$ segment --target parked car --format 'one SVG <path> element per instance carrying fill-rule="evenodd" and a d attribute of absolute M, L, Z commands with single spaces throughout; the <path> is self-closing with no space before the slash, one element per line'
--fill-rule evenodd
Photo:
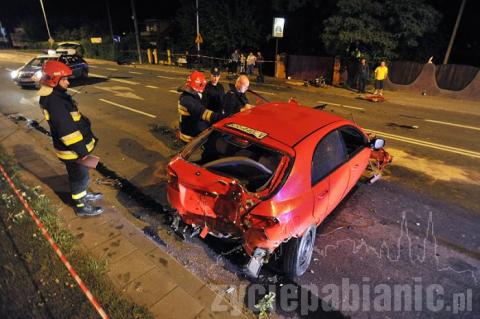
<path fill-rule="evenodd" d="M 83 46 L 80 43 L 76 42 L 60 42 L 55 50 L 57 54 L 74 55 L 79 55 L 77 56 L 83 57 L 85 50 Z"/>
<path fill-rule="evenodd" d="M 295 101 L 287 103 L 267 103 L 225 119 L 219 122 L 196 138 L 171 160 L 167 168 L 168 182 L 167 191 L 168 201 L 183 222 L 201 232 L 201 238 L 208 234 L 222 238 L 228 238 L 240 241 L 250 258 L 247 269 L 252 276 L 257 276 L 261 267 L 274 253 L 281 254 L 283 271 L 291 277 L 300 276 L 309 268 L 315 241 L 316 228 L 334 209 L 357 183 L 367 167 L 371 158 L 378 160 L 380 152 L 384 161 L 391 161 L 389 155 L 383 149 L 384 139 L 372 139 L 358 126 L 353 122 L 327 112 L 299 105 Z"/>
<path fill-rule="evenodd" d="M 18 69 L 11 72 L 11 76 L 12 80 L 22 87 L 34 87 L 39 88 L 39 82 L 42 75 L 42 67 L 45 62 L 51 60 L 57 60 L 64 63 L 70 67 L 73 73 L 70 79 L 84 78 L 88 77 L 89 69 L 87 62 L 77 55 L 66 55 L 55 54 L 51 55 L 40 55 L 34 58 Z"/>

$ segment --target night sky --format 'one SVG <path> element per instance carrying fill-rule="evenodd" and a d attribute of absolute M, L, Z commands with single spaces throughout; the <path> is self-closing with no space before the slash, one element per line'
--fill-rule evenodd
<path fill-rule="evenodd" d="M 108 29 L 106 7 L 106 0 L 89 1 L 43 0 L 52 31 L 59 27 L 73 28 L 78 27 L 88 21 L 96 21 L 102 33 L 109 34 Z M 478 0 L 467 0 L 465 9 L 451 56 L 451 63 L 475 65 L 480 68 L 480 37 L 478 33 L 480 29 L 480 5 Z M 24 18 L 28 16 L 43 19 L 39 0 L 0 0 L 0 21 L 11 30 L 16 25 Z M 174 19 L 179 5 L 177 0 L 165 1 L 135 0 L 138 19 L 140 23 L 149 18 Z M 428 0 L 427 2 L 434 6 L 443 16 L 438 32 L 439 37 L 449 37 L 453 28 L 461 0 Z M 116 34 L 133 31 L 133 24 L 131 18 L 130 0 L 109 0 L 112 17 L 114 32 Z M 288 33 L 288 23 L 284 32 Z M 139 29 L 143 29 L 141 23 Z M 38 27 L 44 28 L 43 24 Z"/>

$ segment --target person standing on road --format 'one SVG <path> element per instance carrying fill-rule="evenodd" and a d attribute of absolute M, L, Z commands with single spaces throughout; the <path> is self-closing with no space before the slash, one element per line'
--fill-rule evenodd
<path fill-rule="evenodd" d="M 246 59 L 243 53 L 241 53 L 240 56 L 240 63 L 239 72 L 240 74 L 245 73 L 246 69 Z"/>
<path fill-rule="evenodd" d="M 200 71 L 193 71 L 188 77 L 182 93 L 179 98 L 178 105 L 178 111 L 180 119 L 179 125 L 180 129 L 179 136 L 180 140 L 186 143 L 190 142 L 192 139 L 212 124 L 226 117 L 221 113 L 215 112 L 206 108 L 202 103 L 202 94 L 204 91 L 206 84 L 205 76 Z"/>
<path fill-rule="evenodd" d="M 210 81 L 206 85 L 206 86 L 202 95 L 202 102 L 205 107 L 212 111 L 221 113 L 223 109 L 223 105 L 225 96 L 225 91 L 223 85 L 219 83 L 220 77 L 220 70 L 217 66 L 211 69 L 211 77 Z"/>
<path fill-rule="evenodd" d="M 39 102 L 44 114 L 44 116 L 49 125 L 55 151 L 58 158 L 65 164 L 68 175 L 72 198 L 75 204 L 74 208 L 77 215 L 82 216 L 95 216 L 103 213 L 103 208 L 92 205 L 90 202 L 100 200 L 103 196 L 99 193 L 92 193 L 88 191 L 89 177 L 89 173 L 87 167 L 79 163 L 79 160 L 85 160 L 95 147 L 98 139 L 93 134 L 90 121 L 78 111 L 77 104 L 67 92 L 69 85 L 68 77 L 72 75 L 72 70 L 66 65 L 58 61 L 47 61 L 43 67 L 43 76 L 40 81 L 42 86 L 38 93 L 40 96 Z"/>
<path fill-rule="evenodd" d="M 237 73 L 240 56 L 238 49 L 234 49 L 236 50 L 231 54 L 231 67 L 230 72 L 233 73 Z"/>
<path fill-rule="evenodd" d="M 247 58 L 247 62 L 246 60 L 247 66 L 247 74 L 252 76 L 254 68 L 256 60 L 256 58 L 252 51 L 250 52 Z"/>
<path fill-rule="evenodd" d="M 225 100 L 223 107 L 224 112 L 226 116 L 230 116 L 241 111 L 244 111 L 253 108 L 254 106 L 249 104 L 248 98 L 246 97 L 246 93 L 249 87 L 249 78 L 245 75 L 241 75 L 236 79 L 235 87 L 230 90 L 226 93 Z"/>
<path fill-rule="evenodd" d="M 257 53 L 256 62 L 258 70 L 258 73 L 257 82 L 261 82 L 262 83 L 264 82 L 263 69 L 263 65 L 264 59 L 262 54 L 259 50 Z"/>
<path fill-rule="evenodd" d="M 361 58 L 360 60 L 360 64 L 358 70 L 358 92 L 361 93 L 366 93 L 365 89 L 366 83 L 368 79 L 369 73 L 369 69 L 365 58 Z"/>
<path fill-rule="evenodd" d="M 382 96 L 383 94 L 384 85 L 384 81 L 388 76 L 388 68 L 385 61 L 381 61 L 380 66 L 378 66 L 375 70 L 375 88 L 374 95 L 378 95 Z"/>

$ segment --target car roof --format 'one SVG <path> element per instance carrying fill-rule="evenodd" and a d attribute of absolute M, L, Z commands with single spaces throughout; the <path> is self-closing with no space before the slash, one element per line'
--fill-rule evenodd
<path fill-rule="evenodd" d="M 62 56 L 58 54 L 53 54 L 51 55 L 39 55 L 34 58 L 38 58 L 41 59 L 48 58 L 59 58 Z"/>
<path fill-rule="evenodd" d="M 222 127 L 234 123 L 266 134 L 270 137 L 291 147 L 293 147 L 304 138 L 322 127 L 338 121 L 345 121 L 345 119 L 327 112 L 322 111 L 309 107 L 302 106 L 292 102 L 293 103 L 269 103 L 260 105 L 249 111 L 240 112 L 231 117 L 224 119 L 215 126 Z"/>

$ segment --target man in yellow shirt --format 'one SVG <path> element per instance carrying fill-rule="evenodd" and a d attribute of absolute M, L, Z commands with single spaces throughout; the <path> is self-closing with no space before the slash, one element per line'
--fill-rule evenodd
<path fill-rule="evenodd" d="M 383 95 L 384 81 L 388 76 L 388 69 L 386 65 L 385 61 L 381 61 L 380 66 L 378 66 L 375 70 L 375 88 L 374 95 Z"/>

